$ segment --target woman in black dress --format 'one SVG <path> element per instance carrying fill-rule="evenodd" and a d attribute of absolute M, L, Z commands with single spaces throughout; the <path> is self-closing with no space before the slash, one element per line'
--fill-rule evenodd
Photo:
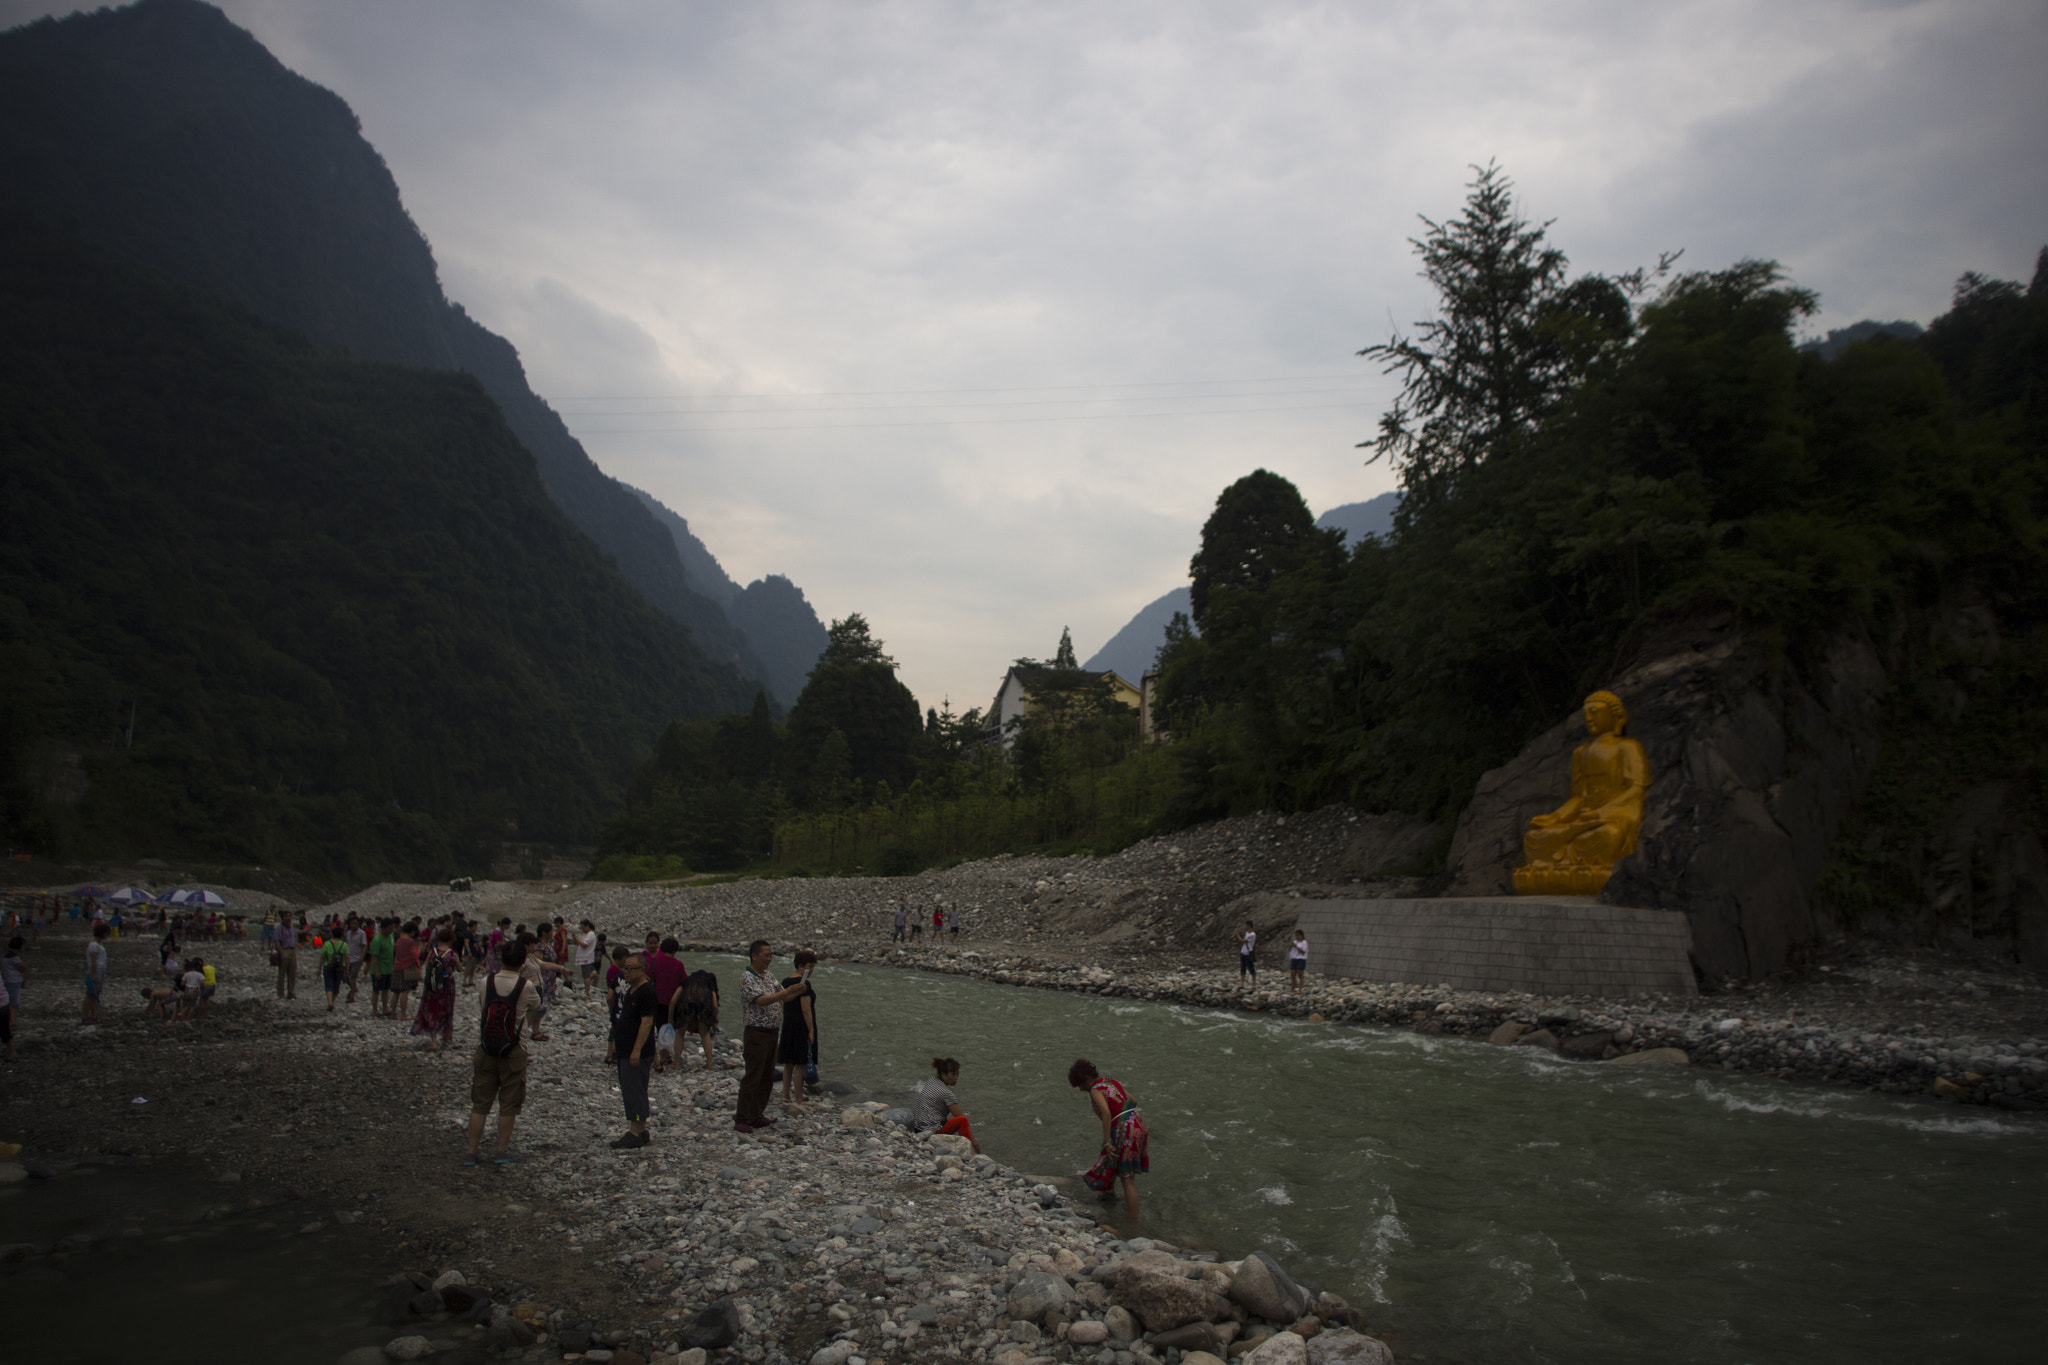
<path fill-rule="evenodd" d="M 781 981 L 784 987 L 804 984 L 803 992 L 783 1002 L 784 1017 L 779 1040 L 778 1059 L 783 1071 L 783 1105 L 786 1110 L 800 1110 L 805 1107 L 803 1097 L 804 1073 L 815 1053 L 817 1030 L 815 1007 L 816 992 L 808 983 L 807 977 L 817 961 L 817 955 L 808 949 L 796 953 L 793 963 L 796 974 Z"/>

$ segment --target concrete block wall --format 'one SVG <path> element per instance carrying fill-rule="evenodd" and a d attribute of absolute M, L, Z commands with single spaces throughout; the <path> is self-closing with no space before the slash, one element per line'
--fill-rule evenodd
<path fill-rule="evenodd" d="M 1396 900 L 1304 900 L 1297 924 L 1309 938 L 1311 973 L 1369 981 L 1444 984 L 1460 990 L 1625 996 L 1641 994 L 1695 994 L 1696 984 L 1690 961 L 1691 934 L 1686 916 L 1679 912 L 1604 905 L 1587 896 L 1527 897 L 1516 896 Z M 1290 935 L 1275 936 L 1283 946 Z"/>

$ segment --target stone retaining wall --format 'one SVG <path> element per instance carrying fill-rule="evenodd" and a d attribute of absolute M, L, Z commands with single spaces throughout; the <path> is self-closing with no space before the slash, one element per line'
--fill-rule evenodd
<path fill-rule="evenodd" d="M 1310 972 L 1367 981 L 1395 981 L 1447 985 L 1455 989 L 1617 997 L 1641 994 L 1693 995 L 1697 990 L 1690 960 L 1691 932 L 1682 912 L 1603 905 L 1590 897 L 1522 897 L 1518 896 L 1395 900 L 1303 900 L 1298 925 L 1310 940 Z M 1283 958 L 1290 935 L 1275 935 L 1276 957 Z"/>

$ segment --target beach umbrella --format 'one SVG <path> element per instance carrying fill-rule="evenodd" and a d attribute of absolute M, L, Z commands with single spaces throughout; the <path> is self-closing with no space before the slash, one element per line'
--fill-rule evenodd
<path fill-rule="evenodd" d="M 151 893 L 145 889 L 129 885 L 104 898 L 115 905 L 129 906 L 148 902 L 151 898 Z"/>
<path fill-rule="evenodd" d="M 101 897 L 105 895 L 103 889 L 95 885 L 88 885 L 79 888 L 71 894 L 82 897 Z"/>
<path fill-rule="evenodd" d="M 225 907 L 227 902 L 217 894 L 203 889 L 192 889 L 175 892 L 171 898 L 171 903 L 186 906 L 213 908 Z"/>

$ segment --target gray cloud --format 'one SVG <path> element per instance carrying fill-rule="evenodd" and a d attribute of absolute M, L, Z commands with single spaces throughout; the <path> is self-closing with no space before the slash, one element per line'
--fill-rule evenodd
<path fill-rule="evenodd" d="M 505 4 L 230 0 L 224 7 L 289 64 L 352 103 L 437 250 L 451 294 L 520 347 L 533 378 L 605 467 L 676 506 L 738 578 L 789 572 L 825 614 L 867 613 L 924 702 L 984 705 L 1010 657 L 1049 653 L 1066 624 L 1084 655 L 1183 574 L 1201 521 L 1222 485 L 1261 464 L 1296 480 L 1316 510 L 1383 492 L 1391 478 L 1356 452 L 1390 388 L 1352 353 L 1429 310 L 1407 244 L 1419 213 L 1455 213 L 1471 163 L 1497 156 L 1580 269 L 1626 269 L 1679 245 L 1698 269 L 1769 255 L 1823 295 L 1823 324 L 1939 312 L 1960 269 L 2024 276 L 2048 232 L 2044 12 L 2036 0 L 1618 3 L 1206 4 Z"/>

